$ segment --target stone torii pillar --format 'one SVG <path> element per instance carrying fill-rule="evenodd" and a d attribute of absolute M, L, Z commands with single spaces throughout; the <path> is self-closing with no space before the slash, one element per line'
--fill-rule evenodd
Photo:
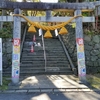
<path fill-rule="evenodd" d="M 14 24 L 13 29 L 13 45 L 12 58 L 12 84 L 18 84 L 19 82 L 20 67 L 20 48 L 21 34 L 21 18 L 17 16 L 14 16 L 14 21 L 13 26 Z M 20 14 L 20 9 L 15 9 L 14 12 L 14 14 Z"/>
<path fill-rule="evenodd" d="M 82 21 L 82 17 L 79 17 L 75 19 L 76 21 L 76 39 L 77 53 L 77 59 L 78 67 L 78 71 L 79 81 L 83 83 L 86 83 L 86 69 L 85 60 L 84 47 L 83 33 Z M 81 13 L 81 10 L 76 10 L 75 13 L 75 15 L 81 15 L 82 11 Z"/>

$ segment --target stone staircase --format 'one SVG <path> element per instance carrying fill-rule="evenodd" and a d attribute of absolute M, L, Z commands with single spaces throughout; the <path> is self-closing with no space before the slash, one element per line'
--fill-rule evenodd
<path fill-rule="evenodd" d="M 51 38 L 49 39 L 44 39 L 46 54 L 47 61 L 46 70 L 45 68 L 46 72 L 52 73 L 65 74 L 72 74 L 72 72 L 70 66 L 70 65 L 67 58 L 66 57 L 65 53 L 60 42 L 58 38 Z"/>
<path fill-rule="evenodd" d="M 70 67 L 70 65 L 66 56 L 63 49 L 61 44 L 58 38 L 56 38 L 44 39 L 45 48 L 46 54 L 46 61 L 45 63 L 44 54 L 43 45 L 42 41 L 42 37 L 37 34 L 36 35 L 36 44 L 38 44 L 34 46 L 34 53 L 30 52 L 31 48 L 32 41 L 33 37 L 33 34 L 27 33 L 26 36 L 24 43 L 23 48 L 21 59 L 20 70 L 20 76 L 28 76 L 42 74 L 71 74 L 73 73 Z M 11 75 L 11 66 L 9 69 L 5 69 L 3 72 L 4 76 L 5 74 L 6 76 Z M 45 65 L 46 62 L 46 67 Z"/>
<path fill-rule="evenodd" d="M 42 37 L 40 35 L 39 37 L 37 33 L 36 35 L 35 33 L 36 41 L 36 45 L 34 47 L 34 52 L 31 52 L 31 46 L 33 38 L 33 36 L 34 34 L 32 34 L 28 33 L 26 36 L 24 44 L 23 49 L 21 60 L 21 66 L 20 71 L 21 69 L 21 73 L 22 77 L 24 75 L 30 75 L 28 76 L 36 74 L 41 74 L 45 71 L 44 68 L 45 65 L 44 60 L 44 53 L 42 41 Z"/>

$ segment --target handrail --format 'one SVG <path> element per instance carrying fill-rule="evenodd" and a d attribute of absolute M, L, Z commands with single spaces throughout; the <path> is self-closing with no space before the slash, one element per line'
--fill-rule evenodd
<path fill-rule="evenodd" d="M 27 26 L 25 26 L 24 32 L 21 44 L 21 45 L 20 49 L 21 47 L 20 52 L 20 59 L 21 59 L 23 46 L 26 34 L 27 28 Z"/>
<path fill-rule="evenodd" d="M 46 71 L 46 65 L 47 61 L 46 57 L 46 53 L 45 49 L 44 40 L 43 33 L 42 35 L 42 40 L 43 46 L 44 54 L 45 66 L 45 73 Z"/>
<path fill-rule="evenodd" d="M 58 39 L 59 39 L 62 45 L 66 55 L 68 59 L 71 66 L 71 68 L 75 75 L 76 74 L 78 73 L 75 71 L 77 71 L 74 65 L 68 52 L 62 40 L 60 35 L 58 35 Z"/>

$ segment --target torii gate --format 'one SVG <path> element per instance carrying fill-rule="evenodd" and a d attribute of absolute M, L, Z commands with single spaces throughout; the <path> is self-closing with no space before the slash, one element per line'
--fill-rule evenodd
<path fill-rule="evenodd" d="M 87 10 L 90 11 L 94 9 L 96 5 L 97 6 L 100 5 L 100 1 L 96 2 L 74 3 L 41 3 L 19 2 L 11 2 L 5 1 L 0 3 L 0 9 L 12 9 L 14 10 L 14 14 L 20 14 L 20 9 L 23 10 L 27 9 L 28 10 L 41 10 L 45 11 L 50 10 L 57 10 L 61 9 L 68 10 L 68 11 L 73 10 L 75 12 L 75 16 L 80 15 L 81 15 L 83 9 L 83 11 Z M 12 16 L 1 16 L 0 19 L 0 21 L 14 21 L 13 38 L 13 44 L 12 61 L 12 82 L 13 84 L 17 84 L 19 82 L 20 70 L 20 49 L 21 29 L 21 21 L 26 21 L 21 18 L 17 16 L 14 16 L 14 20 Z M 95 22 L 95 20 L 94 16 L 90 17 L 86 17 L 82 18 L 81 16 L 72 21 L 75 22 L 76 22 L 76 37 L 77 53 L 78 70 L 79 81 L 86 82 L 86 68 L 85 61 L 84 46 L 83 33 L 82 22 Z M 52 17 L 50 15 L 48 20 L 46 17 L 27 17 L 31 20 L 32 19 L 34 21 L 38 21 L 55 22 L 63 22 L 68 20 L 72 17 Z"/>

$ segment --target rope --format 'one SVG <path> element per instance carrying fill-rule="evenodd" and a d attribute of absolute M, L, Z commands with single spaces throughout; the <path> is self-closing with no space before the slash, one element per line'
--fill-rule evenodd
<path fill-rule="evenodd" d="M 62 27 L 63 27 L 68 24 L 73 20 L 78 17 L 82 17 L 82 15 L 75 16 L 70 19 L 67 21 L 57 25 L 49 26 L 42 25 L 38 23 L 33 22 L 24 16 L 20 14 L 15 14 L 12 16 L 18 16 L 24 18 L 26 21 L 35 26 L 38 28 L 40 28 L 44 30 L 53 30 L 58 29 Z"/>

